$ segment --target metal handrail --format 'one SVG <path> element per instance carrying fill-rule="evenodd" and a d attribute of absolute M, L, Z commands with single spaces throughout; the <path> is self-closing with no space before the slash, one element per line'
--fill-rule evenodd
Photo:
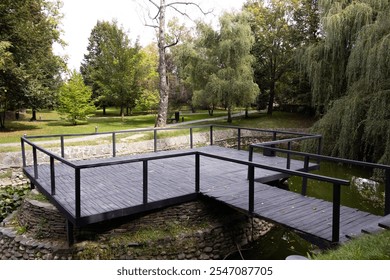
<path fill-rule="evenodd" d="M 269 150 L 276 152 L 286 153 L 289 159 L 289 155 L 303 156 L 305 159 L 305 171 L 308 171 L 308 166 L 310 159 L 321 161 L 328 161 L 340 163 L 365 167 L 376 169 L 381 169 L 385 172 L 384 176 L 385 188 L 385 198 L 384 215 L 390 215 L 390 166 L 382 164 L 346 159 L 337 157 L 325 156 L 323 155 L 304 152 L 295 151 L 291 150 L 267 146 L 262 144 L 254 144 L 250 145 L 250 154 L 253 158 L 253 148 L 261 148 Z M 306 195 L 307 180 L 304 178 L 302 186 L 302 195 Z"/>
<path fill-rule="evenodd" d="M 190 129 L 190 144 L 192 149 L 193 143 L 193 137 L 192 133 L 194 128 L 210 128 L 210 144 L 213 144 L 213 127 L 233 129 L 237 129 L 238 133 L 238 147 L 240 150 L 240 144 L 241 130 L 246 130 L 270 133 L 273 133 L 273 139 L 275 139 L 277 134 L 297 135 L 301 137 L 284 140 L 275 140 L 280 142 L 296 141 L 321 137 L 318 135 L 313 135 L 302 133 L 288 132 L 273 130 L 268 130 L 219 125 L 204 125 L 200 126 L 151 129 L 137 129 L 121 131 L 86 134 L 73 134 L 61 135 L 39 136 L 25 136 L 21 138 L 22 151 L 23 155 L 23 166 L 26 167 L 25 149 L 24 145 L 27 143 L 33 147 L 34 169 L 34 178 L 38 179 L 38 166 L 36 153 L 37 149 L 50 157 L 51 191 L 51 195 L 55 195 L 55 169 L 54 160 L 57 160 L 73 168 L 75 172 L 75 214 L 76 220 L 81 217 L 81 169 L 138 162 L 143 162 L 143 182 L 144 188 L 143 203 L 147 203 L 148 199 L 148 161 L 185 156 L 195 155 L 195 172 L 196 176 L 195 183 L 195 191 L 199 193 L 200 187 L 200 156 L 203 156 L 244 165 L 248 166 L 249 171 L 249 202 L 248 211 L 253 214 L 254 202 L 254 172 L 255 168 L 260 168 L 283 173 L 284 174 L 323 181 L 334 184 L 334 191 L 332 240 L 337 243 L 339 236 L 340 196 L 340 186 L 345 185 L 349 185 L 349 181 L 340 179 L 297 171 L 259 164 L 251 161 L 239 160 L 197 151 L 186 152 L 163 155 L 143 157 L 136 159 L 126 159 L 94 163 L 72 162 L 64 158 L 64 137 L 102 135 L 113 135 L 113 155 L 115 158 L 115 148 L 116 134 L 121 133 L 154 131 L 154 150 L 157 151 L 157 131 L 164 131 L 182 129 Z M 61 157 L 35 144 L 27 139 L 51 138 L 53 137 L 61 137 Z M 275 143 L 275 141 L 266 143 L 267 145 Z M 251 145 L 251 150 L 255 147 Z M 268 150 L 272 148 L 267 146 Z"/>

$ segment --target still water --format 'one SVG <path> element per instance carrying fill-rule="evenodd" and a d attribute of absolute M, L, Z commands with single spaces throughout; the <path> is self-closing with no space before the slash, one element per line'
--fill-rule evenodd
<path fill-rule="evenodd" d="M 320 175 L 324 175 L 332 177 L 345 179 L 351 182 L 351 186 L 342 186 L 341 199 L 341 204 L 349 207 L 356 208 L 363 211 L 378 215 L 383 215 L 384 207 L 384 184 L 373 180 L 373 170 L 332 163 L 322 162 L 320 170 L 313 172 Z M 241 254 L 244 259 L 266 259 L 271 260 L 284 259 L 290 255 L 300 255 L 307 256 L 318 250 L 315 246 L 301 238 L 293 232 L 278 226 L 273 229 L 258 241 L 247 248 L 243 248 Z M 312 180 L 308 180 L 307 196 L 319 198 L 332 202 L 332 185 L 328 183 Z M 291 177 L 286 183 L 291 191 L 299 193 L 301 192 L 302 179 L 298 177 Z M 231 258 L 240 259 L 241 255 L 237 253 Z"/>

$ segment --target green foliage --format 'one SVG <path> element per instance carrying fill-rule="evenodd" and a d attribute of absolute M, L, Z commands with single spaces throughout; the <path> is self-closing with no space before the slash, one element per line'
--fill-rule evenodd
<path fill-rule="evenodd" d="M 62 58 L 54 55 L 52 47 L 54 43 L 62 43 L 60 38 L 59 23 L 61 19 L 61 14 L 59 13 L 60 1 L 34 0 L 22 0 L 18 1 L 8 0 L 3 0 L 0 4 L 0 69 L 0 106 L 3 114 L 0 114 L 0 124 L 1 128 L 5 128 L 5 111 L 10 110 L 17 110 L 23 108 L 29 107 L 34 110 L 38 110 L 46 106 L 55 106 L 56 98 L 55 94 L 61 81 L 60 72 L 64 70 L 65 64 Z"/>
<path fill-rule="evenodd" d="M 307 104 L 308 90 L 302 87 L 302 78 L 298 76 L 299 72 L 296 65 L 295 60 L 297 48 L 309 41 L 315 41 L 317 36 L 318 24 L 318 20 L 316 4 L 312 1 L 304 0 L 300 1 L 296 0 L 283 1 L 279 0 L 264 1 L 260 0 L 249 0 L 244 6 L 244 10 L 250 14 L 250 22 L 255 41 L 252 52 L 256 59 L 254 66 L 255 80 L 260 87 L 261 93 L 258 99 L 258 103 L 263 103 L 267 98 L 268 114 L 272 114 L 275 100 L 279 102 L 290 102 L 294 101 L 300 104 Z M 302 95 L 297 99 L 298 94 Z M 304 90 L 304 94 L 300 93 Z"/>
<path fill-rule="evenodd" d="M 0 221 L 1 221 L 14 211 L 21 205 L 22 199 L 29 191 L 29 186 L 26 185 L 24 186 L 13 187 L 11 186 L 3 188 L 0 188 Z"/>
<path fill-rule="evenodd" d="M 59 94 L 59 109 L 60 114 L 66 115 L 67 120 L 76 126 L 78 120 L 85 120 L 92 114 L 96 111 L 96 109 L 91 100 L 92 91 L 90 87 L 86 86 L 83 81 L 81 74 L 73 72 L 69 81 L 63 85 L 60 89 Z"/>
<path fill-rule="evenodd" d="M 315 125 L 314 130 L 323 134 L 325 139 L 325 153 L 346 157 L 386 163 L 390 163 L 389 153 L 390 147 L 390 127 L 388 107 L 390 103 L 390 20 L 390 1 L 373 1 L 357 1 L 341 3 L 337 1 L 322 1 L 324 13 L 322 17 L 325 38 L 307 49 L 304 60 L 312 85 L 313 101 L 319 110 L 323 109 L 327 114 Z"/>
<path fill-rule="evenodd" d="M 89 38 L 88 53 L 85 57 L 81 68 L 81 72 L 86 84 L 92 87 L 94 94 L 94 98 L 98 100 L 101 106 L 113 105 L 120 106 L 122 118 L 123 117 L 125 108 L 133 109 L 139 99 L 142 92 L 141 82 L 145 76 L 144 70 L 141 68 L 141 64 L 143 56 L 140 52 L 140 48 L 138 45 L 132 46 L 127 34 L 119 27 L 115 21 L 111 23 L 103 21 L 103 22 L 98 21 L 97 25 L 93 29 Z"/>
<path fill-rule="evenodd" d="M 235 106 L 240 106 L 249 107 L 253 102 L 258 92 L 258 87 L 253 81 L 253 75 L 252 64 L 254 61 L 253 57 L 250 53 L 254 40 L 246 17 L 242 14 L 231 14 L 225 13 L 220 19 L 220 30 L 215 31 L 208 25 L 203 23 L 199 23 L 197 29 L 200 37 L 194 42 L 190 42 L 187 46 L 183 58 L 185 62 L 183 69 L 187 74 L 188 78 L 193 84 L 193 88 L 194 92 L 193 101 L 197 106 L 206 107 L 212 110 L 217 106 L 225 107 L 228 111 L 228 122 L 231 122 L 231 112 Z"/>

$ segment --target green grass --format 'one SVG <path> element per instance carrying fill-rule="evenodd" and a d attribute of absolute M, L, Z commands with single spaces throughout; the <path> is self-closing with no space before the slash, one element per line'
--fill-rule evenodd
<path fill-rule="evenodd" d="M 75 126 L 70 124 L 65 121 L 60 119 L 58 115 L 54 112 L 44 113 L 38 113 L 38 121 L 34 122 L 30 122 L 26 117 L 19 121 L 8 121 L 6 124 L 7 130 L 0 132 L 0 143 L 8 143 L 19 142 L 22 135 L 26 134 L 30 136 L 35 135 L 65 134 L 94 133 L 97 126 L 99 132 L 104 132 L 120 130 L 124 130 L 138 128 L 153 127 L 155 120 L 155 115 L 142 115 L 125 117 L 123 123 L 120 117 L 106 117 L 102 118 L 92 117 L 86 122 L 84 122 Z"/>
<path fill-rule="evenodd" d="M 375 235 L 365 235 L 356 239 L 352 240 L 336 249 L 327 251 L 319 255 L 314 256 L 313 259 L 318 260 L 390 260 L 390 229 Z"/>
<path fill-rule="evenodd" d="M 92 117 L 86 122 L 74 126 L 61 119 L 59 115 L 54 111 L 43 111 L 37 113 L 38 122 L 29 122 L 30 114 L 22 114 L 20 121 L 7 121 L 7 130 L 0 132 L 0 143 L 18 143 L 22 135 L 26 134 L 30 136 L 37 135 L 70 134 L 95 133 L 95 127 L 100 132 L 104 132 L 133 129 L 150 127 L 154 127 L 155 115 L 137 115 L 125 117 L 123 121 L 119 116 L 112 116 L 119 113 L 116 108 L 108 108 L 107 111 L 108 116 L 102 117 Z M 262 128 L 266 129 L 279 128 L 305 128 L 309 127 L 314 123 L 314 119 L 299 114 L 280 112 L 274 112 L 273 116 L 269 116 L 263 113 L 252 114 L 248 120 L 243 117 L 234 118 L 232 125 L 237 126 Z M 180 115 L 185 119 L 184 126 L 187 121 L 200 120 L 210 118 L 207 111 L 199 111 L 194 114 L 187 112 Z M 226 120 L 212 121 L 199 123 L 201 124 L 227 124 Z M 214 117 L 225 116 L 227 111 L 219 110 L 214 112 Z M 182 135 L 184 132 L 174 132 L 172 136 Z M 2 147 L 2 152 L 11 151 L 12 147 L 5 150 Z"/>
<path fill-rule="evenodd" d="M 235 126 L 267 129 L 284 128 L 310 128 L 314 123 L 316 121 L 315 118 L 300 114 L 295 113 L 281 112 L 274 112 L 272 116 L 270 116 L 264 113 L 256 113 L 249 116 L 249 118 L 242 117 L 234 118 L 231 125 Z M 226 120 L 220 120 L 216 121 L 206 121 L 198 124 L 214 124 L 227 125 Z"/>

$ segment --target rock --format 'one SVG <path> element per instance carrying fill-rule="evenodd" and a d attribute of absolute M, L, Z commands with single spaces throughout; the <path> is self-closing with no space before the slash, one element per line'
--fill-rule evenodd
<path fill-rule="evenodd" d="M 214 249 L 210 247 L 206 247 L 203 251 L 206 253 L 211 253 L 213 250 Z"/>

